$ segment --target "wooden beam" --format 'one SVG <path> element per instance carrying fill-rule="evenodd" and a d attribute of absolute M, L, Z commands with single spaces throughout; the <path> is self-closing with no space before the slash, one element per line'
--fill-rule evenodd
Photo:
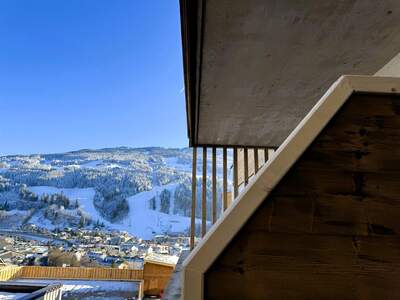
<path fill-rule="evenodd" d="M 206 233 L 206 196 L 207 188 L 206 184 L 207 176 L 207 148 L 203 146 L 203 159 L 202 178 L 202 221 L 201 232 L 202 238 Z"/>
<path fill-rule="evenodd" d="M 196 179 L 197 159 L 197 148 L 193 146 L 192 166 L 192 197 L 191 218 L 191 224 L 190 243 L 190 247 L 191 251 L 194 247 L 195 239 L 196 223 L 195 225 L 196 197 L 196 185 L 197 181 Z"/>
<path fill-rule="evenodd" d="M 216 149 L 214 146 L 212 149 L 212 223 L 213 225 L 216 221 L 217 199 L 217 180 L 216 175 L 217 171 L 216 164 Z"/>
<path fill-rule="evenodd" d="M 233 150 L 233 180 L 234 196 L 234 200 L 238 195 L 238 154 L 237 150 L 238 151 L 236 147 L 234 147 Z"/>
<path fill-rule="evenodd" d="M 254 148 L 254 176 L 258 171 L 259 167 L 258 158 L 258 148 Z"/>
<path fill-rule="evenodd" d="M 248 159 L 248 148 L 246 147 L 243 152 L 244 154 L 244 185 L 246 186 L 248 183 L 249 176 L 249 172 L 248 168 L 249 170 Z"/>
<path fill-rule="evenodd" d="M 222 208 L 223 206 L 223 211 L 225 211 L 228 205 L 228 201 L 227 196 L 228 198 L 227 191 L 227 148 L 225 147 L 223 147 L 223 203 Z"/>

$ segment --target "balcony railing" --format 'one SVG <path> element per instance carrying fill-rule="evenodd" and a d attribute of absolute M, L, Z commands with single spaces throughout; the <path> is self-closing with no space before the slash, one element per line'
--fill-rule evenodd
<path fill-rule="evenodd" d="M 238 196 L 241 191 L 252 179 L 259 170 L 268 160 L 275 150 L 275 148 L 254 147 L 233 147 L 229 146 L 221 147 L 209 147 L 203 146 L 201 147 L 193 147 L 192 176 L 192 195 L 191 218 L 190 249 L 193 249 L 196 242 L 196 209 L 198 201 L 201 201 L 201 227 L 200 234 L 203 238 L 207 231 L 207 220 L 210 220 L 212 225 L 216 222 L 218 217 L 218 207 L 221 207 L 222 214 Z M 220 197 L 222 202 L 218 206 L 217 187 L 218 183 L 217 168 L 217 152 L 222 152 L 222 183 L 222 197 Z M 207 177 L 211 175 L 211 198 L 211 216 L 207 216 Z M 201 153 L 201 183 L 201 199 L 197 199 L 197 180 L 198 176 L 197 171 L 198 163 L 200 159 L 198 153 Z M 208 172 L 208 165 L 211 160 L 211 172 Z M 231 162 L 228 167 L 228 156 L 232 158 Z M 211 158 L 207 157 L 211 154 Z"/>

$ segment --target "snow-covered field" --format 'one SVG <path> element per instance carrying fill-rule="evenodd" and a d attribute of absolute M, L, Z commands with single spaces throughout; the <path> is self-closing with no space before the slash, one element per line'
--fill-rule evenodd
<path fill-rule="evenodd" d="M 96 191 L 92 188 L 59 188 L 47 186 L 33 186 L 28 189 L 33 192 L 40 197 L 44 194 L 52 195 L 55 194 L 63 194 L 71 200 L 73 201 L 78 200 L 80 207 L 87 213 L 95 220 L 101 218 L 96 209 L 93 203 L 93 199 Z"/>
<path fill-rule="evenodd" d="M 170 157 L 165 159 L 167 166 L 168 166 L 175 169 L 179 171 L 187 172 L 191 172 L 191 164 L 185 164 L 179 163 L 179 162 L 178 158 L 174 157 Z"/>
<path fill-rule="evenodd" d="M 4 292 L 0 291 L 0 299 L 3 300 L 16 300 L 24 296 L 28 295 L 29 294 L 23 293 L 12 293 Z"/>
<path fill-rule="evenodd" d="M 2 210 L 1 212 L 0 210 L 0 217 L 17 216 L 21 218 L 27 217 L 29 214 L 29 212 L 25 211 L 18 210 L 14 210 L 6 211 Z"/>
<path fill-rule="evenodd" d="M 111 223 L 103 218 L 96 209 L 93 202 L 95 192 L 93 188 L 58 188 L 47 186 L 39 186 L 29 187 L 29 190 L 40 196 L 44 194 L 53 195 L 51 194 L 62 193 L 73 201 L 78 200 L 81 208 L 94 220 L 98 220 L 104 223 L 108 228 L 122 231 L 126 231 L 135 236 L 145 239 L 151 239 L 154 235 L 175 232 L 184 232 L 190 227 L 190 218 L 176 215 L 162 213 L 149 208 L 149 202 L 151 198 L 160 194 L 162 190 L 166 189 L 173 192 L 177 184 L 169 184 L 162 186 L 155 186 L 152 190 L 139 193 L 128 198 L 129 212 L 128 216 L 118 223 Z M 30 222 L 44 226 L 51 229 L 52 226 L 48 220 L 43 221 L 33 217 Z M 173 202 L 171 206 L 171 212 L 173 209 Z M 200 219 L 196 221 L 200 224 Z"/>
<path fill-rule="evenodd" d="M 128 216 L 119 224 L 111 224 L 112 227 L 119 230 L 125 230 L 136 236 L 146 239 L 151 239 L 156 234 L 175 232 L 183 232 L 189 228 L 190 224 L 190 218 L 181 216 L 163 213 L 149 209 L 149 201 L 151 198 L 160 194 L 163 189 L 174 190 L 177 184 L 167 184 L 169 185 L 155 187 L 150 191 L 142 192 L 128 198 L 128 202 L 130 209 Z"/>
<path fill-rule="evenodd" d="M 135 296 L 138 290 L 139 282 L 117 281 L 103 281 L 81 280 L 25 280 L 13 280 L 13 282 L 24 283 L 46 284 L 61 283 L 63 284 L 62 291 L 63 289 L 63 299 L 82 299 L 80 300 L 89 299 L 97 300 L 104 299 L 117 300 Z"/>
<path fill-rule="evenodd" d="M 103 165 L 103 160 L 93 160 L 95 161 L 91 161 L 80 165 L 80 167 L 85 168 L 96 168 L 100 166 L 102 163 Z"/>

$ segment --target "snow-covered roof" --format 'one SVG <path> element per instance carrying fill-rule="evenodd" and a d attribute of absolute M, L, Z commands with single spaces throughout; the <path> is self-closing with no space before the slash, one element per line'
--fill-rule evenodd
<path fill-rule="evenodd" d="M 145 263 L 152 263 L 164 265 L 173 267 L 177 264 L 179 257 L 177 256 L 166 255 L 154 253 L 151 253 L 147 255 L 144 260 Z"/>

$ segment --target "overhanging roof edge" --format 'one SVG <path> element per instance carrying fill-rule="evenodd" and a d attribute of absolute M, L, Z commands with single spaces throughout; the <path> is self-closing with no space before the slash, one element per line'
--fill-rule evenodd
<path fill-rule="evenodd" d="M 260 170 L 253 180 L 223 214 L 184 261 L 182 274 L 183 282 L 183 299 L 201 300 L 203 296 L 203 275 L 232 239 L 260 205 L 319 134 L 350 96 L 353 92 L 399 94 L 400 88 L 400 78 L 388 77 L 360 76 L 342 76 L 332 85 L 307 115 L 285 140 L 274 155 Z"/>
<path fill-rule="evenodd" d="M 183 62 L 186 106 L 187 124 L 187 132 L 189 140 L 189 146 L 195 146 L 197 141 L 198 115 L 198 96 L 199 58 L 201 46 L 202 18 L 201 14 L 203 2 L 202 0 L 180 0 L 181 30 Z"/>

